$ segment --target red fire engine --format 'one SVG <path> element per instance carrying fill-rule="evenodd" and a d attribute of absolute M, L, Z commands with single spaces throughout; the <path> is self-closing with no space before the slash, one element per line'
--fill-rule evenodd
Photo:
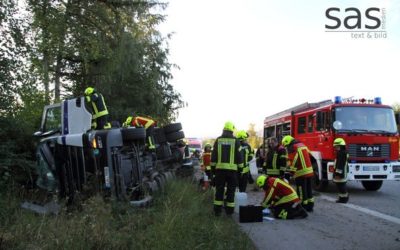
<path fill-rule="evenodd" d="M 345 140 L 349 154 L 349 167 L 348 180 L 360 180 L 366 190 L 376 191 L 381 187 L 384 180 L 400 180 L 399 143 L 399 135 L 396 124 L 399 124 L 399 116 L 394 114 L 392 107 L 382 104 L 381 98 L 377 97 L 372 100 L 347 98 L 335 97 L 334 101 L 327 100 L 316 103 L 305 103 L 264 118 L 264 144 L 271 138 L 276 137 L 280 141 L 284 135 L 290 135 L 307 145 L 313 157 L 312 161 L 315 175 L 314 185 L 317 190 L 324 190 L 333 176 L 334 151 L 333 142 L 339 136 Z"/>

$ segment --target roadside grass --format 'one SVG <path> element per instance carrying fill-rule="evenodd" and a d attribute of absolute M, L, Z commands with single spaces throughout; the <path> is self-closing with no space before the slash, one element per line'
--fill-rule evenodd
<path fill-rule="evenodd" d="M 151 207 L 145 208 L 134 208 L 125 203 L 104 202 L 98 195 L 83 202 L 81 211 L 67 212 L 66 208 L 58 215 L 38 215 L 20 208 L 21 200 L 10 194 L 0 194 L 0 249 L 214 249 L 256 249 L 246 234 L 240 231 L 238 226 L 232 219 L 222 216 L 217 218 L 212 215 L 212 191 L 200 192 L 196 185 L 187 180 L 177 179 L 168 183 L 164 192 L 157 195 Z"/>

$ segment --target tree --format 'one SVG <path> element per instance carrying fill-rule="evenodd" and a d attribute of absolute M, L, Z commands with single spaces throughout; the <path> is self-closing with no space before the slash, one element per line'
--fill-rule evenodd
<path fill-rule="evenodd" d="M 257 132 L 255 130 L 255 125 L 254 123 L 250 123 L 249 126 L 249 130 L 248 128 L 247 132 L 249 135 L 248 142 L 253 149 L 254 149 L 258 148 L 260 144 L 261 144 L 263 139 L 257 135 Z"/>

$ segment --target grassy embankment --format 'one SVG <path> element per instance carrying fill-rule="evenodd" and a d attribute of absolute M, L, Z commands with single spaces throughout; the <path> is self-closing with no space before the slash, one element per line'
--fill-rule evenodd
<path fill-rule="evenodd" d="M 215 219 L 212 213 L 212 192 L 200 192 L 195 185 L 185 180 L 177 180 L 169 183 L 164 193 L 159 194 L 151 207 L 145 209 L 133 208 L 124 203 L 105 203 L 101 197 L 93 197 L 83 203 L 82 210 L 69 213 L 64 209 L 59 215 L 40 216 L 19 208 L 21 200 L 10 194 L 0 195 L 0 249 L 254 249 L 253 244 L 244 233 L 240 231 L 237 224 L 231 219 L 224 216 Z"/>

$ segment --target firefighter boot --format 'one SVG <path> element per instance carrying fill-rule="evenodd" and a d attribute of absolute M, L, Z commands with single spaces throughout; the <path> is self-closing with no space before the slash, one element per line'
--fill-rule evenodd
<path fill-rule="evenodd" d="M 335 201 L 338 203 L 347 203 L 349 199 L 349 197 L 340 197 Z"/>

